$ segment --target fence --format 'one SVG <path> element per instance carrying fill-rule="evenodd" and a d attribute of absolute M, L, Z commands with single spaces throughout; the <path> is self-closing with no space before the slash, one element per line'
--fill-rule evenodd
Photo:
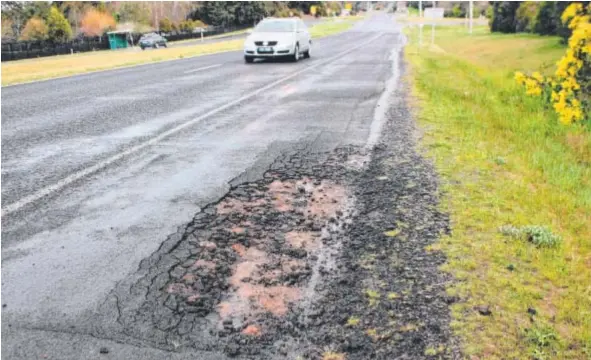
<path fill-rule="evenodd" d="M 77 39 L 69 42 L 61 43 L 55 43 L 48 41 L 7 42 L 1 44 L 1 61 L 7 61 L 67 54 L 102 50 L 106 50 L 110 49 L 108 37 L 106 35 L 102 37 Z M 218 27 L 210 26 L 203 29 L 203 38 L 226 33 L 245 29 L 250 26 L 231 26 L 227 27 L 217 26 Z M 161 34 L 169 41 L 175 41 L 201 38 L 201 30 L 197 30 L 189 33 L 181 33 Z M 138 33 L 132 34 L 133 44 L 137 44 L 140 37 L 144 34 Z"/>
<path fill-rule="evenodd" d="M 55 43 L 48 41 L 7 42 L 1 44 L 1 61 L 7 61 L 66 54 L 91 51 L 96 50 L 102 50 L 109 49 L 109 39 L 105 36 L 101 38 L 87 38 L 79 39 L 63 43 Z"/>

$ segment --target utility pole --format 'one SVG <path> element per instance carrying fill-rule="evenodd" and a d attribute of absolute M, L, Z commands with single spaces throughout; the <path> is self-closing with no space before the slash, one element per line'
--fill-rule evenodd
<path fill-rule="evenodd" d="M 419 17 L 421 18 L 423 17 L 422 10 L 422 0 L 419 0 Z"/>
<path fill-rule="evenodd" d="M 472 34 L 473 26 L 473 2 L 474 1 L 470 0 L 469 5 L 469 15 L 470 19 L 469 24 L 469 33 Z"/>

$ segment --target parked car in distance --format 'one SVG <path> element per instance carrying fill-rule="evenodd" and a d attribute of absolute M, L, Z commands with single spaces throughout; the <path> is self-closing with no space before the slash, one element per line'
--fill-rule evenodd
<path fill-rule="evenodd" d="M 139 41 L 139 44 L 142 50 L 144 50 L 149 47 L 156 48 L 163 46 L 161 47 L 167 47 L 167 42 L 166 38 L 163 37 L 156 33 L 150 33 L 142 36 Z"/>
<path fill-rule="evenodd" d="M 247 38 L 244 45 L 244 58 L 246 63 L 251 63 L 258 58 L 268 58 L 287 57 L 296 62 L 302 57 L 309 58 L 311 54 L 312 43 L 310 34 L 304 22 L 300 18 L 267 18 L 258 23 Z"/>

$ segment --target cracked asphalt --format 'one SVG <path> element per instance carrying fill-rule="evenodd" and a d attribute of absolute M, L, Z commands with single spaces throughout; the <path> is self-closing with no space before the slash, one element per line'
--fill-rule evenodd
<path fill-rule="evenodd" d="M 402 81 L 404 36 L 390 15 L 376 12 L 347 32 L 315 41 L 313 58 L 296 63 L 270 62 L 245 65 L 239 51 L 2 88 L 2 354 L 5 359 L 130 359 L 321 358 L 331 353 L 350 359 L 420 359 L 429 357 L 456 358 L 460 357 L 450 332 L 448 305 L 455 300 L 444 295 L 447 278 L 436 269 L 444 260 L 441 254 L 424 249 L 449 229 L 446 215 L 437 211 L 437 176 L 416 151 L 414 126 L 405 101 L 407 91 Z"/>

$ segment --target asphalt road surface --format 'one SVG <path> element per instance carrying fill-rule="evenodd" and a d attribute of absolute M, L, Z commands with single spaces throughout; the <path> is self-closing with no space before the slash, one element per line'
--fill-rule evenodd
<path fill-rule="evenodd" d="M 347 32 L 315 41 L 312 58 L 297 62 L 260 62 L 250 65 L 244 64 L 241 52 L 231 52 L 2 88 L 2 354 L 5 359 L 185 359 L 224 359 L 217 351 L 193 350 L 174 352 L 144 342 L 115 336 L 95 316 L 111 292 L 162 246 L 165 239 L 187 223 L 205 206 L 222 198 L 234 183 L 257 179 L 281 153 L 303 149 L 320 152 L 346 146 L 370 148 L 379 141 L 390 94 L 398 83 L 400 54 L 404 40 L 391 15 L 376 12 Z"/>

